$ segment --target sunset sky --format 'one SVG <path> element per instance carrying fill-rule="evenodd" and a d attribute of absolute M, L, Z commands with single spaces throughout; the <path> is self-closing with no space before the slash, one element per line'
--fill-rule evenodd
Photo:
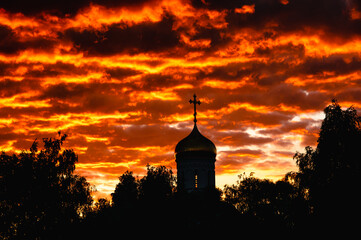
<path fill-rule="evenodd" d="M 69 136 L 64 147 L 73 149 L 79 157 L 75 172 L 85 177 L 99 190 L 98 195 L 106 196 L 113 191 L 120 175 L 128 169 L 140 176 L 145 173 L 145 164 L 164 165 L 176 171 L 174 153 L 175 145 L 192 131 L 193 107 L 189 102 L 195 92 L 202 103 L 198 108 L 198 125 L 201 133 L 213 141 L 217 147 L 216 182 L 218 187 L 235 183 L 239 174 L 254 172 L 256 177 L 278 180 L 286 173 L 297 169 L 292 155 L 308 146 L 316 145 L 324 108 L 336 97 L 342 107 L 354 106 L 358 111 L 361 107 L 361 0 L 355 0 L 117 0 L 12 1 L 0 1 L 0 150 L 11 153 L 29 149 L 35 138 L 56 137 L 59 130 Z"/>

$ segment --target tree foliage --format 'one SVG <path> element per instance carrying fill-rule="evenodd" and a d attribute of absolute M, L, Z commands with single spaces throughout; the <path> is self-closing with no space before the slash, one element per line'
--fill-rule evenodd
<path fill-rule="evenodd" d="M 175 185 L 176 181 L 171 169 L 168 169 L 164 166 L 155 167 L 147 164 L 147 175 L 140 179 L 139 186 L 139 196 L 142 200 L 147 201 L 160 201 L 165 200 L 170 198 L 175 189 Z"/>
<path fill-rule="evenodd" d="M 170 213 L 176 209 L 170 206 L 174 196 L 175 186 L 175 178 L 171 169 L 161 166 L 156 167 L 147 164 L 147 173 L 142 177 L 136 176 L 130 171 L 126 171 L 121 175 L 113 193 L 111 194 L 112 200 L 112 205 L 108 205 L 106 201 L 101 199 L 92 213 L 89 214 L 83 225 L 83 231 L 89 234 L 89 238 L 103 239 L 108 237 L 112 238 L 117 235 L 120 227 L 129 231 L 137 231 L 141 230 L 141 233 L 149 233 L 157 229 L 161 228 L 167 231 L 174 222 L 168 220 L 172 217 Z"/>
<path fill-rule="evenodd" d="M 141 178 L 135 177 L 131 171 L 127 171 L 122 174 L 119 178 L 119 182 L 116 186 L 115 191 L 111 194 L 112 198 L 113 205 L 119 207 L 133 206 L 138 201 L 148 202 L 161 201 L 171 198 L 175 190 L 175 186 L 176 180 L 171 169 L 169 169 L 164 166 L 154 167 L 156 166 L 147 165 L 147 172 L 145 176 Z"/>
<path fill-rule="evenodd" d="M 289 173 L 288 176 L 302 189 L 309 201 L 310 206 L 309 210 L 319 222 L 325 222 L 329 226 L 342 227 L 352 226 L 350 219 L 354 218 L 360 214 L 360 205 L 357 201 L 359 195 L 357 190 L 360 185 L 360 163 L 361 131 L 360 127 L 361 117 L 357 115 L 357 111 L 352 107 L 343 110 L 336 100 L 333 100 L 331 105 L 324 109 L 325 117 L 322 123 L 316 150 L 310 147 L 305 147 L 305 153 L 296 153 L 294 157 L 299 168 L 299 171 L 295 173 Z"/>
<path fill-rule="evenodd" d="M 226 185 L 224 189 L 225 201 L 235 206 L 236 208 L 242 215 L 250 217 L 258 226 L 260 225 L 264 228 L 282 228 L 290 230 L 294 229 L 296 222 L 301 217 L 300 210 L 304 210 L 305 202 L 295 186 L 286 181 L 278 181 L 275 183 L 267 179 L 261 179 L 241 174 L 237 183 L 230 186 Z"/>
<path fill-rule="evenodd" d="M 361 117 L 357 115 L 356 110 L 352 107 L 345 110 L 342 110 L 339 104 L 334 99 L 333 103 L 324 110 L 326 116 L 322 124 L 315 156 L 314 163 L 315 178 L 319 181 L 320 184 L 328 184 L 348 176 L 352 178 L 360 173 L 360 156 L 359 149 L 361 142 L 361 133 L 360 126 Z"/>
<path fill-rule="evenodd" d="M 113 205 L 116 207 L 130 208 L 133 207 L 137 200 L 139 196 L 138 187 L 139 189 L 139 181 L 133 176 L 133 172 L 129 171 L 124 172 L 119 178 L 119 183 L 117 184 L 115 189 L 113 193 L 111 194 L 112 198 Z"/>
<path fill-rule="evenodd" d="M 43 138 L 44 149 L 38 151 L 38 142 L 35 140 L 29 151 L 24 151 L 19 154 L 7 155 L 4 151 L 0 156 L 0 222 L 1 228 L 0 237 L 5 239 L 9 238 L 28 239 L 46 239 L 65 234 L 64 227 L 68 227 L 79 220 L 81 215 L 85 213 L 90 207 L 92 202 L 90 186 L 84 178 L 74 174 L 75 166 L 78 158 L 74 151 L 69 149 L 61 150 L 61 147 L 66 138 L 65 134 L 61 136 L 59 132 L 59 139 Z"/>

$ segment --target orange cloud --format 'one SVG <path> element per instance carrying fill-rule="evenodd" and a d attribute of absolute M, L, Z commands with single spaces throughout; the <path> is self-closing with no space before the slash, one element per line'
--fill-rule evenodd
<path fill-rule="evenodd" d="M 255 4 L 251 5 L 245 5 L 241 7 L 243 8 L 235 8 L 235 12 L 237 13 L 244 14 L 248 13 L 251 14 L 255 12 Z"/>

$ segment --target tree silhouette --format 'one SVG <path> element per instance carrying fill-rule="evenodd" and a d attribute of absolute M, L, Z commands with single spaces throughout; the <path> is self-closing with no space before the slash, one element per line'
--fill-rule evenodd
<path fill-rule="evenodd" d="M 140 179 L 139 186 L 139 196 L 140 200 L 145 201 L 156 202 L 163 201 L 169 199 L 172 195 L 175 188 L 176 180 L 171 169 L 168 169 L 164 166 L 155 167 L 147 164 L 147 175 Z"/>
<path fill-rule="evenodd" d="M 116 186 L 114 193 L 111 194 L 112 198 L 113 205 L 114 207 L 123 208 L 133 208 L 135 205 L 138 199 L 139 194 L 138 189 L 139 185 L 139 181 L 133 176 L 133 172 L 129 171 L 124 172 L 119 178 L 119 182 Z"/>
<path fill-rule="evenodd" d="M 168 232 L 174 224 L 174 221 L 169 221 L 171 214 L 175 209 L 172 200 L 176 181 L 171 169 L 169 169 L 164 166 L 155 167 L 147 164 L 147 171 L 146 175 L 140 178 L 133 175 L 133 172 L 129 171 L 124 172 L 119 178 L 119 181 L 111 195 L 113 204 L 109 206 L 107 201 L 100 199 L 91 213 L 86 218 L 82 225 L 82 232 L 87 234 L 81 234 L 81 238 L 103 239 L 112 238 L 119 235 L 120 228 L 129 232 L 136 231 L 138 236 L 143 234 L 147 237 L 151 236 L 153 231 L 162 231 L 162 233 Z"/>
<path fill-rule="evenodd" d="M 295 173 L 289 173 L 288 176 L 294 180 L 304 192 L 306 197 L 310 200 L 310 211 L 315 217 L 315 221 L 324 223 L 325 228 L 333 227 L 337 228 L 348 229 L 354 228 L 354 221 L 360 214 L 360 205 L 357 200 L 359 195 L 358 191 L 360 184 L 360 163 L 361 131 L 360 126 L 361 118 L 353 107 L 343 110 L 336 100 L 333 100 L 331 105 L 324 109 L 325 117 L 322 123 L 321 130 L 319 136 L 317 148 L 306 147 L 306 153 L 296 153 L 294 157 L 299 168 L 299 171 Z"/>
<path fill-rule="evenodd" d="M 9 238 L 28 239 L 47 239 L 58 238 L 70 233 L 71 225 L 79 221 L 80 215 L 85 214 L 92 204 L 91 189 L 85 178 L 73 174 L 78 157 L 73 150 L 66 149 L 61 152 L 61 146 L 66 138 L 65 134 L 61 136 L 59 132 L 59 139 L 43 138 L 44 148 L 38 152 L 38 142 L 35 140 L 31 147 L 29 153 L 24 151 L 19 154 L 7 155 L 4 151 L 0 156 L 0 222 L 1 228 L 0 237 L 5 239 Z"/>
<path fill-rule="evenodd" d="M 239 212 L 253 222 L 252 228 L 258 228 L 264 230 L 274 230 L 291 231 L 295 230 L 298 219 L 303 218 L 302 212 L 304 212 L 306 207 L 305 202 L 298 192 L 298 189 L 290 183 L 286 181 L 278 181 L 275 183 L 267 179 L 259 179 L 252 176 L 247 176 L 244 174 L 240 174 L 237 183 L 230 186 L 226 185 L 224 189 L 225 201 L 234 205 Z"/>

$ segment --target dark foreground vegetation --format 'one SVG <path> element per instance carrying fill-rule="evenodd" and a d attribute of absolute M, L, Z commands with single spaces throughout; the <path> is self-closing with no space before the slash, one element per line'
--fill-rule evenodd
<path fill-rule="evenodd" d="M 176 191 L 176 180 L 171 170 L 164 167 L 147 166 L 147 173 L 143 178 L 138 178 L 128 171 L 122 174 L 112 196 L 112 201 L 101 199 L 94 203 L 91 195 L 92 189 L 85 179 L 74 174 L 77 155 L 71 150 L 59 151 L 67 136 L 59 134 L 59 139 L 43 139 L 44 147 L 40 152 L 36 140 L 29 151 L 16 155 L 8 155 L 3 152 L 0 156 L 0 239 L 118 239 L 128 236 L 166 237 L 171 238 L 198 234 L 214 236 L 218 234 L 234 236 L 288 235 L 297 237 L 301 234 L 330 233 L 340 232 L 346 234 L 358 231 L 360 212 L 360 185 L 361 139 L 360 118 L 353 107 L 343 110 L 335 100 L 324 110 L 326 115 L 322 124 L 316 149 L 307 146 L 304 153 L 296 153 L 294 158 L 299 168 L 297 172 L 287 173 L 283 179 L 276 182 L 242 174 L 234 185 L 224 187 L 223 191 L 218 189 L 212 189 L 202 192 L 184 193 Z"/>

